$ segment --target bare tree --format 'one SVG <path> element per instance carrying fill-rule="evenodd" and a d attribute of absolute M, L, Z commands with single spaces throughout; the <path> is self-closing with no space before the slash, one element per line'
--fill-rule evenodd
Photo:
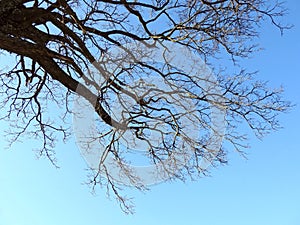
<path fill-rule="evenodd" d="M 262 0 L 153 0 L 149 1 L 101 0 L 0 0 L 0 45 L 5 57 L 14 56 L 15 65 L 2 65 L 1 80 L 1 107 L 7 112 L 0 118 L 12 120 L 12 128 L 9 132 L 13 143 L 24 134 L 41 141 L 40 155 L 46 155 L 55 166 L 54 145 L 57 139 L 65 139 L 70 135 L 69 124 L 65 121 L 72 112 L 70 105 L 75 96 L 79 96 L 86 100 L 98 117 L 97 126 L 102 128 L 96 136 L 92 136 L 105 151 L 98 160 L 98 167 L 93 169 L 92 184 L 103 183 L 113 192 L 126 212 L 131 212 L 131 206 L 119 192 L 121 185 L 112 176 L 104 162 L 109 154 L 117 164 L 119 171 L 132 186 L 142 190 L 147 188 L 137 175 L 128 166 L 125 154 L 129 146 L 120 146 L 119 141 L 126 138 L 129 131 L 132 138 L 144 143 L 149 158 L 154 165 L 161 165 L 161 172 L 172 178 L 184 180 L 188 177 L 193 178 L 206 172 L 199 162 L 205 158 L 214 164 L 226 162 L 225 143 L 230 143 L 233 148 L 240 152 L 246 147 L 245 141 L 247 136 L 239 130 L 239 123 L 246 123 L 259 138 L 270 131 L 279 128 L 277 114 L 290 108 L 290 103 L 282 99 L 282 89 L 269 89 L 265 82 L 256 81 L 254 74 L 242 69 L 236 74 L 226 75 L 226 70 L 219 73 L 210 63 L 217 57 L 227 55 L 238 68 L 238 59 L 246 58 L 258 49 L 256 43 L 259 36 L 259 26 L 267 19 L 281 31 L 286 28 L 277 21 L 286 13 L 281 3 Z M 192 54 L 202 57 L 216 75 L 216 79 L 200 76 L 194 69 L 188 73 L 178 68 L 166 57 L 158 64 L 151 51 L 159 46 L 164 48 L 162 55 L 167 54 L 170 43 L 188 50 Z M 220 146 L 208 144 L 214 141 L 209 134 L 213 128 L 211 105 L 216 106 L 224 115 L 227 132 L 218 134 L 224 143 Z M 185 121 L 191 122 L 201 133 L 200 138 L 191 138 Z M 52 107 L 58 107 L 62 112 L 60 119 L 53 119 Z M 155 85 L 152 89 L 150 77 L 163 80 L 164 86 Z M 158 143 L 149 138 L 149 132 L 155 133 L 162 141 Z M 189 153 L 188 159 L 182 152 L 183 161 L 173 155 L 180 154 L 185 147 Z M 112 54 L 110 49 L 119 48 L 116 54 Z M 95 78 L 95 70 L 103 79 Z M 195 61 L 190 68 L 198 68 Z M 148 82 L 146 86 L 141 84 L 144 79 Z M 203 80 L 214 85 L 204 85 Z M 186 103 L 190 103 L 194 106 L 190 109 Z"/>

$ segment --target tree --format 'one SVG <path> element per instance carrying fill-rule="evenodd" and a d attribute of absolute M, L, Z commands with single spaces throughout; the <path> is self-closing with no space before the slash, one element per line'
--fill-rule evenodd
<path fill-rule="evenodd" d="M 280 126 L 277 120 L 278 113 L 287 111 L 292 105 L 282 98 L 282 89 L 269 89 L 266 82 L 257 81 L 254 75 L 239 66 L 239 59 L 245 59 L 258 50 L 256 43 L 259 36 L 259 26 L 267 19 L 282 32 L 287 26 L 282 25 L 277 21 L 286 13 L 282 3 L 262 0 L 181 0 L 177 1 L 167 0 L 135 1 L 115 0 L 0 0 L 0 47 L 6 55 L 15 56 L 15 64 L 9 68 L 2 68 L 1 77 L 1 86 L 2 106 L 7 112 L 1 118 L 13 121 L 10 133 L 12 144 L 25 134 L 41 141 L 40 155 L 46 155 L 55 166 L 55 140 L 68 138 L 71 132 L 69 126 L 65 121 L 72 113 L 70 106 L 77 95 L 83 98 L 98 116 L 97 127 L 98 133 L 85 143 L 86 149 L 95 139 L 104 150 L 97 160 L 97 166 L 93 168 L 92 184 L 105 183 L 113 192 L 126 212 L 131 211 L 131 206 L 120 193 L 121 183 L 113 177 L 106 161 L 109 154 L 127 183 L 141 190 L 148 188 L 138 175 L 127 164 L 126 153 L 131 144 L 119 145 L 120 141 L 130 136 L 133 142 L 138 141 L 143 143 L 149 158 L 154 165 L 158 165 L 163 178 L 186 180 L 187 176 L 193 178 L 206 172 L 208 168 L 199 162 L 204 159 L 214 165 L 226 162 L 225 143 L 230 143 L 233 148 L 242 153 L 245 146 L 246 135 L 238 129 L 241 122 L 247 124 L 259 138 Z M 178 55 L 183 52 L 201 57 L 206 61 L 200 72 L 210 75 L 215 72 L 215 79 L 197 74 L 199 67 L 198 62 L 186 63 L 189 72 L 178 67 L 167 55 L 172 44 L 183 50 L 174 55 Z M 216 58 L 225 55 L 229 56 L 239 72 L 234 74 L 229 70 L 219 71 L 215 64 Z M 214 123 L 212 106 L 222 114 L 226 127 L 226 131 L 218 132 Z M 187 121 L 201 131 L 200 137 L 191 135 Z M 54 119 L 55 112 L 46 113 L 56 106 L 62 110 L 61 120 Z M 159 49 L 162 56 L 159 64 L 152 49 Z M 101 74 L 100 78 L 95 78 L 95 73 Z M 148 85 L 141 85 L 142 80 Z M 152 135 L 160 140 L 159 143 Z"/>

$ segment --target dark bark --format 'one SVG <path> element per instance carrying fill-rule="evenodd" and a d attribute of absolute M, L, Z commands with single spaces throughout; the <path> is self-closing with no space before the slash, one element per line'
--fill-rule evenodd
<path fill-rule="evenodd" d="M 43 140 L 41 154 L 45 154 L 52 160 L 49 154 L 56 139 L 51 136 L 52 132 L 62 132 L 66 137 L 66 129 L 44 120 L 43 103 L 53 102 L 61 106 L 65 105 L 65 115 L 72 113 L 68 108 L 69 96 L 76 93 L 86 99 L 94 108 L 99 117 L 109 131 L 102 136 L 102 130 L 96 139 L 105 142 L 105 150 L 115 158 L 124 174 L 137 189 L 145 188 L 126 166 L 126 160 L 122 156 L 123 150 L 118 144 L 123 134 L 116 131 L 130 129 L 138 141 L 144 140 L 149 148 L 149 157 L 156 165 L 173 152 L 180 151 L 181 139 L 193 150 L 194 158 L 173 175 L 167 168 L 164 172 L 182 180 L 189 176 L 203 173 L 198 161 L 217 150 L 206 149 L 207 135 L 198 140 L 190 140 L 185 130 L 185 125 L 180 123 L 180 118 L 190 113 L 193 122 L 197 122 L 205 134 L 210 134 L 211 120 L 208 104 L 215 104 L 226 110 L 226 121 L 228 129 L 224 139 L 240 152 L 245 146 L 245 136 L 239 133 L 238 124 L 243 121 L 260 137 L 272 130 L 279 128 L 277 114 L 290 108 L 290 103 L 282 99 L 282 90 L 270 90 L 265 83 L 256 81 L 251 74 L 243 70 L 238 74 L 227 76 L 222 74 L 218 76 L 219 87 L 222 92 L 222 102 L 213 102 L 214 93 L 203 93 L 203 87 L 194 79 L 193 74 L 184 73 L 174 65 L 165 61 L 162 68 L 157 65 L 155 59 L 144 62 L 138 57 L 148 54 L 147 49 L 159 42 L 162 46 L 166 43 L 175 43 L 179 46 L 183 46 L 201 56 L 208 61 L 221 53 L 229 55 L 232 60 L 246 58 L 256 51 L 256 43 L 259 33 L 258 29 L 264 18 L 270 19 L 273 24 L 281 30 L 287 28 L 276 22 L 277 18 L 284 15 L 285 11 L 280 3 L 269 4 L 263 0 L 214 0 L 152 1 L 152 4 L 136 1 L 118 0 L 0 0 L 0 49 L 10 53 L 16 57 L 16 65 L 10 70 L 0 74 L 0 93 L 5 96 L 2 104 L 9 108 L 5 118 L 18 117 L 14 141 L 27 132 Z M 140 96 L 135 93 L 136 86 L 128 78 L 148 78 L 151 74 L 173 84 L 174 92 L 170 93 L 158 87 L 150 89 Z M 117 184 L 110 176 L 102 161 L 91 183 L 96 184 L 101 181 L 98 176 L 105 171 L 105 175 L 108 180 L 107 184 L 114 192 L 125 210 L 130 210 L 124 199 L 118 192 Z M 193 112 L 187 110 L 179 113 L 173 110 L 176 103 L 172 104 L 164 95 L 176 93 L 180 93 L 180 102 L 194 101 L 198 108 Z M 115 58 L 110 59 L 107 50 L 117 46 L 123 50 L 128 58 L 133 59 L 130 65 L 119 65 Z M 114 119 L 111 109 L 112 102 L 109 95 L 113 95 L 126 116 L 120 120 Z M 92 65 L 105 80 L 103 84 L 87 75 Z M 147 132 L 158 132 L 162 138 L 161 144 L 153 143 L 147 139 Z M 139 105 L 134 109 L 129 109 L 122 105 L 122 97 L 133 99 Z M 112 72 L 103 65 L 95 63 L 100 55 L 105 57 L 104 63 L 117 65 L 116 70 Z M 126 45 L 137 42 L 145 46 L 146 51 L 126 49 Z M 220 153 L 215 159 L 215 163 L 224 163 L 226 154 L 223 148 L 217 149 Z M 60 93 L 55 93 L 56 82 L 60 84 Z M 169 128 L 163 131 L 159 129 L 160 123 Z M 30 125 L 35 122 L 34 130 L 30 130 Z M 63 92 L 64 97 L 56 97 Z M 174 168 L 178 166 L 175 161 Z"/>

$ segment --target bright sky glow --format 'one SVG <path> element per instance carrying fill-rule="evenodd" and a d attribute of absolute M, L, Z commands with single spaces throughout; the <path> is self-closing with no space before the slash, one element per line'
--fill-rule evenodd
<path fill-rule="evenodd" d="M 30 150 L 35 147 L 28 141 L 16 144 L 9 150 L 4 148 L 6 144 L 3 131 L 7 125 L 0 122 L 1 131 L 0 148 L 0 225 L 103 225 L 131 225 L 135 224 L 150 225 L 179 225 L 186 224 L 221 225 L 300 225 L 300 115 L 300 22 L 299 18 L 300 0 L 287 0 L 287 6 L 290 10 L 290 15 L 286 16 L 285 20 L 295 25 L 294 29 L 286 31 L 282 38 L 276 29 L 266 25 L 261 37 L 261 44 L 265 49 L 248 62 L 249 68 L 260 69 L 259 78 L 270 81 L 270 85 L 274 87 L 284 84 L 286 98 L 297 104 L 291 112 L 280 117 L 284 129 L 271 134 L 262 141 L 254 139 L 250 140 L 251 148 L 248 152 L 248 160 L 243 159 L 236 153 L 229 154 L 229 165 L 212 170 L 211 177 L 205 177 L 195 182 L 181 183 L 164 183 L 152 187 L 151 191 L 144 193 L 133 191 L 127 195 L 135 197 L 136 211 L 135 215 L 124 215 L 114 199 L 107 199 L 104 189 L 97 189 L 97 195 L 92 195 L 89 188 L 83 183 L 87 181 L 86 165 L 72 139 L 66 144 L 59 144 L 56 148 L 60 169 L 56 169 L 45 159 L 36 159 L 35 153 Z"/>

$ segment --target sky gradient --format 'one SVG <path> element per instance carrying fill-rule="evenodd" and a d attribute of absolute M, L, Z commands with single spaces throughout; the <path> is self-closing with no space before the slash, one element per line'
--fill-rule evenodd
<path fill-rule="evenodd" d="M 248 150 L 248 161 L 233 151 L 229 156 L 229 164 L 212 170 L 211 176 L 202 178 L 194 182 L 183 183 L 179 182 L 171 183 L 167 182 L 152 187 L 150 191 L 143 193 L 133 191 L 127 194 L 135 198 L 136 210 L 135 215 L 125 215 L 120 209 L 112 194 L 110 201 L 106 196 L 105 190 L 98 188 L 95 195 L 91 194 L 89 187 L 84 184 L 87 180 L 87 167 L 72 139 L 66 144 L 61 143 L 56 146 L 60 169 L 56 169 L 45 159 L 36 160 L 36 154 L 32 150 L 34 146 L 28 142 L 18 143 L 9 149 L 5 149 L 6 143 L 3 137 L 3 130 L 8 126 L 1 121 L 0 158 L 0 225 L 84 225 L 131 225 L 135 224 L 152 225 L 173 225 L 190 224 L 213 225 L 300 225 L 300 117 L 300 22 L 298 14 L 300 10 L 300 2 L 296 0 L 286 0 L 290 13 L 284 20 L 295 25 L 294 28 L 286 32 L 283 36 L 273 27 L 268 23 L 263 28 L 260 43 L 265 50 L 257 54 L 246 64 L 249 69 L 259 70 L 259 79 L 268 80 L 271 87 L 277 87 L 282 84 L 285 89 L 285 97 L 296 105 L 291 112 L 280 116 L 280 120 L 284 129 L 271 134 L 262 140 L 250 139 L 251 149 Z"/>

